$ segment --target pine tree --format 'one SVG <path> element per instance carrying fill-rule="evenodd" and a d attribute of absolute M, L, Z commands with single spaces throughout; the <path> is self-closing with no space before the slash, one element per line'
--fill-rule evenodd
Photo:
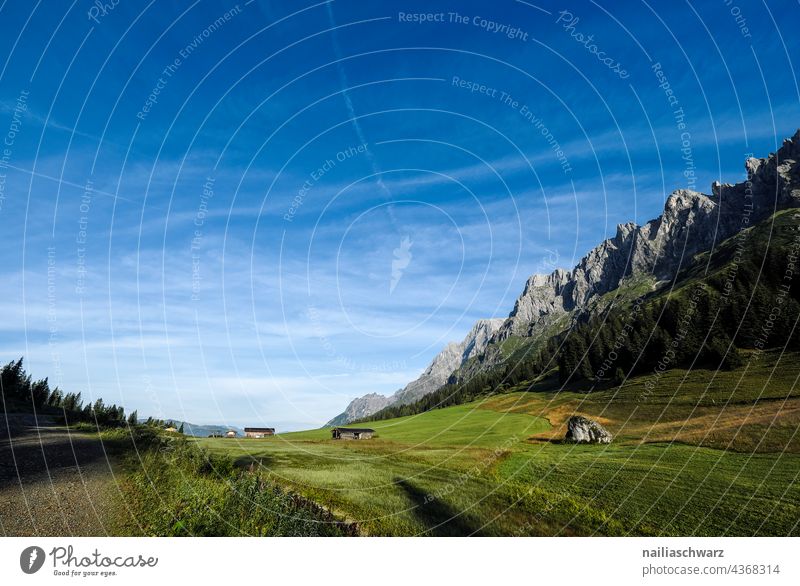
<path fill-rule="evenodd" d="M 47 377 L 30 385 L 30 397 L 32 404 L 35 408 L 39 408 L 45 405 L 50 395 L 50 391 Z"/>

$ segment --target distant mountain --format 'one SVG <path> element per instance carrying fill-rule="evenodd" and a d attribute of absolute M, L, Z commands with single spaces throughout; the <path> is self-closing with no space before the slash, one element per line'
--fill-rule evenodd
<path fill-rule="evenodd" d="M 231 430 L 236 431 L 238 435 L 243 436 L 244 434 L 243 430 L 235 426 L 213 425 L 200 425 L 172 419 L 167 421 L 172 421 L 175 427 L 178 428 L 183 424 L 184 428 L 184 434 L 195 437 L 207 437 L 214 434 L 224 435 L 227 431 Z"/>
<path fill-rule="evenodd" d="M 326 426 L 344 425 L 371 415 L 391 405 L 399 405 L 412 403 L 446 383 L 451 374 L 468 360 L 480 354 L 485 348 L 488 341 L 503 323 L 504 319 L 482 319 L 477 321 L 464 339 L 459 343 L 451 342 L 436 356 L 420 376 L 389 397 L 375 393 L 368 394 L 352 401 L 343 412 L 328 422 Z"/>
<path fill-rule="evenodd" d="M 377 393 L 371 393 L 353 400 L 347 407 L 344 412 L 338 415 L 329 421 L 325 426 L 336 426 L 345 425 L 349 423 L 366 417 L 386 407 L 392 403 L 391 398 Z"/>

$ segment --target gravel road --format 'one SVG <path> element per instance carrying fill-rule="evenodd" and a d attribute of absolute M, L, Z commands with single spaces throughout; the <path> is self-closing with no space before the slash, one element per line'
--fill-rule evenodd
<path fill-rule="evenodd" d="M 48 418 L 40 418 L 35 422 L 30 415 L 0 414 L 0 423 L 3 427 L 0 437 L 0 535 L 13 536 L 84 536 L 107 535 L 113 531 L 108 522 L 120 501 L 113 474 L 114 460 L 107 457 L 100 441 L 90 435 L 72 432 L 57 426 Z"/>

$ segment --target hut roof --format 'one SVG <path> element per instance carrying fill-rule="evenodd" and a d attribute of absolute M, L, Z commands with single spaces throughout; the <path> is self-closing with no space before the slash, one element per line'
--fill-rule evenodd
<path fill-rule="evenodd" d="M 350 428 L 336 427 L 332 429 L 342 432 L 348 432 L 361 433 L 370 432 L 374 433 L 374 429 L 366 428 Z"/>

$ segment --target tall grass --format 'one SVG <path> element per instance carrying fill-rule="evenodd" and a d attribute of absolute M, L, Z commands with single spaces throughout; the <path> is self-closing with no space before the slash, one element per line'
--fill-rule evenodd
<path fill-rule="evenodd" d="M 237 468 L 230 457 L 213 456 L 197 446 L 181 438 L 161 438 L 135 455 L 129 455 L 126 464 L 128 473 L 123 484 L 123 492 L 130 515 L 122 524 L 124 533 L 165 536 L 340 536 L 357 534 L 356 526 L 341 522 L 323 508 L 268 481 L 256 473 Z"/>

